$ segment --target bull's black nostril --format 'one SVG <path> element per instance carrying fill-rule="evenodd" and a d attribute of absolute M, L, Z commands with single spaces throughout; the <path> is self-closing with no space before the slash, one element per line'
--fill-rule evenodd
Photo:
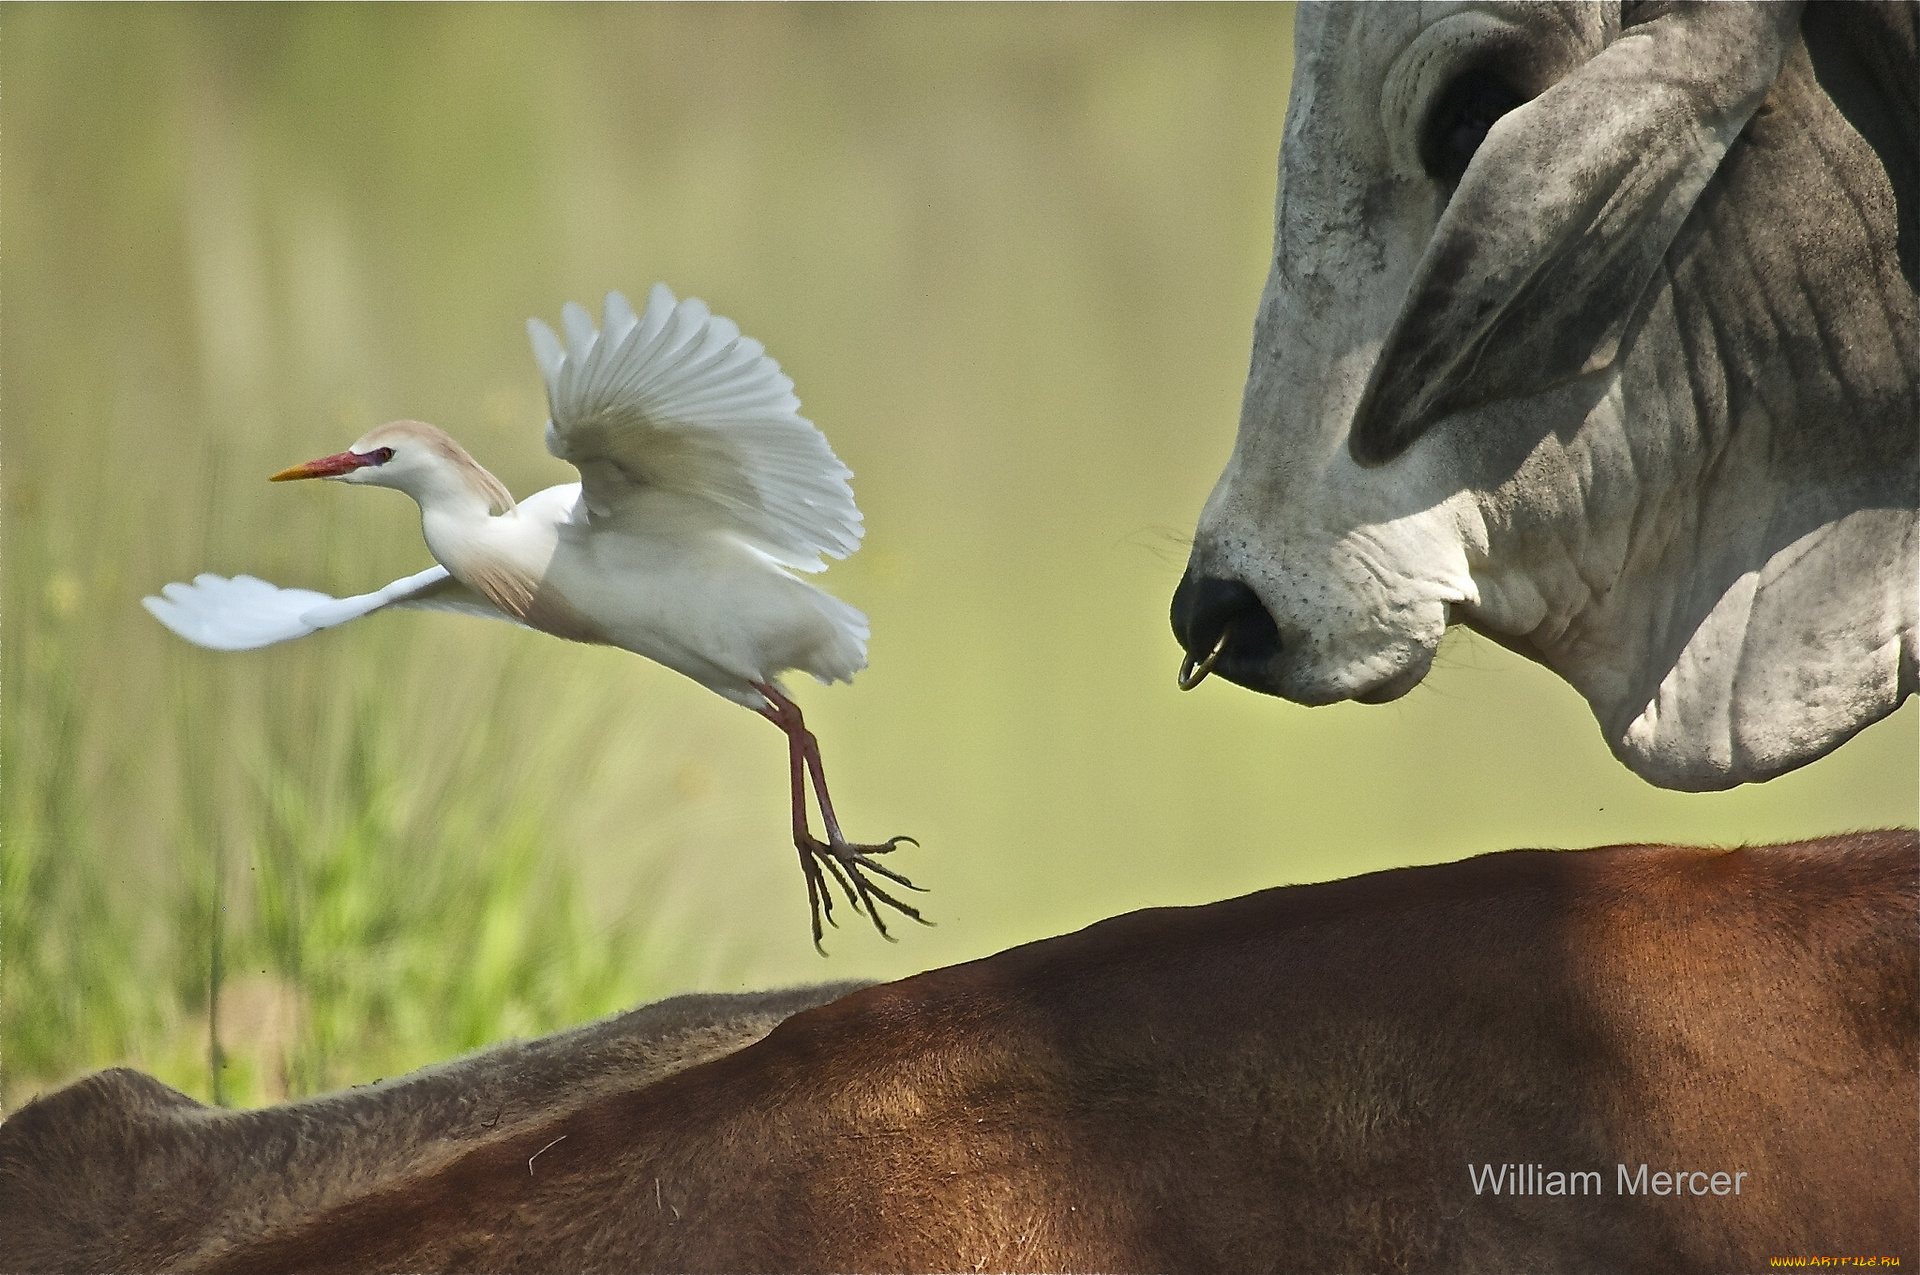
<path fill-rule="evenodd" d="M 1175 589 L 1170 620 L 1176 637 L 1188 655 L 1180 680 L 1183 687 L 1196 686 L 1209 670 L 1216 670 L 1229 680 L 1244 683 L 1243 677 L 1262 667 L 1281 649 L 1277 626 L 1255 592 L 1245 582 L 1207 576 L 1197 577 L 1189 570 Z"/>

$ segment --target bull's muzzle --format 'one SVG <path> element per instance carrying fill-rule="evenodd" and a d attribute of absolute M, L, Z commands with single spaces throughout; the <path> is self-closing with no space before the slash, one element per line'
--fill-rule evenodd
<path fill-rule="evenodd" d="M 1267 691 L 1267 667 L 1281 647 L 1276 623 L 1253 590 L 1242 581 L 1195 575 L 1189 568 L 1174 593 L 1170 618 L 1176 639 L 1186 652 L 1178 678 L 1181 689 L 1193 689 L 1211 672 L 1251 689 Z"/>

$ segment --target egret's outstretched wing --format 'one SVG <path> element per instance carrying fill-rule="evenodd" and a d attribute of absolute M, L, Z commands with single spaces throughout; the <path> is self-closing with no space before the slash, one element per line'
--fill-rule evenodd
<path fill-rule="evenodd" d="M 204 648 L 229 651 L 253 649 L 307 635 L 389 606 L 443 610 L 518 622 L 452 578 L 446 568 L 438 565 L 369 593 L 341 599 L 316 591 L 278 587 L 247 574 L 229 578 L 203 572 L 190 584 L 170 583 L 162 588 L 163 597 L 144 597 L 143 606 L 174 633 Z"/>
<path fill-rule="evenodd" d="M 602 328 L 597 332 L 587 311 L 570 302 L 563 311 L 566 344 L 539 319 L 529 320 L 529 333 L 547 385 L 551 416 L 545 439 L 550 452 L 578 467 L 590 518 L 617 527 L 626 519 L 646 519 L 648 490 L 672 492 L 702 502 L 723 526 L 788 567 L 822 570 L 821 554 L 840 559 L 857 549 L 863 530 L 848 481 L 851 475 L 816 427 L 801 415 L 792 384 L 762 346 L 694 298 L 678 301 L 664 284 L 655 285 L 639 317 L 619 292 L 607 294 Z"/>

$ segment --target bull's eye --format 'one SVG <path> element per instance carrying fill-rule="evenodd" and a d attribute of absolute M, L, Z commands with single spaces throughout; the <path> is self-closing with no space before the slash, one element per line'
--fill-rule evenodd
<path fill-rule="evenodd" d="M 1458 77 L 1442 92 L 1427 118 L 1420 137 L 1420 158 L 1428 175 L 1450 186 L 1458 183 L 1473 156 L 1495 122 L 1526 100 L 1502 78 L 1485 70 L 1472 70 Z"/>
<path fill-rule="evenodd" d="M 371 465 L 380 465 L 389 461 L 394 453 L 394 449 L 390 447 L 381 447 L 365 454 L 365 458 Z"/>

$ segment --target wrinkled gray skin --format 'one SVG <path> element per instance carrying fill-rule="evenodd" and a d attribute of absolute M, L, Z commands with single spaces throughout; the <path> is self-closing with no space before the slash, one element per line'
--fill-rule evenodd
<path fill-rule="evenodd" d="M 1189 576 L 1245 581 L 1275 620 L 1280 647 L 1219 666 L 1231 680 L 1305 704 L 1395 698 L 1420 681 L 1447 624 L 1462 623 L 1550 667 L 1587 697 L 1616 756 L 1655 785 L 1704 791 L 1768 778 L 1817 759 L 1893 709 L 1915 689 L 1920 324 L 1915 321 L 1915 6 L 1668 5 L 1528 4 L 1334 4 L 1301 11 L 1281 166 L 1274 261 L 1260 310 L 1236 447 L 1200 519 Z M 1419 131 L 1446 85 L 1476 66 L 1497 70 L 1529 100 L 1496 122 L 1453 191 L 1422 168 Z"/>

